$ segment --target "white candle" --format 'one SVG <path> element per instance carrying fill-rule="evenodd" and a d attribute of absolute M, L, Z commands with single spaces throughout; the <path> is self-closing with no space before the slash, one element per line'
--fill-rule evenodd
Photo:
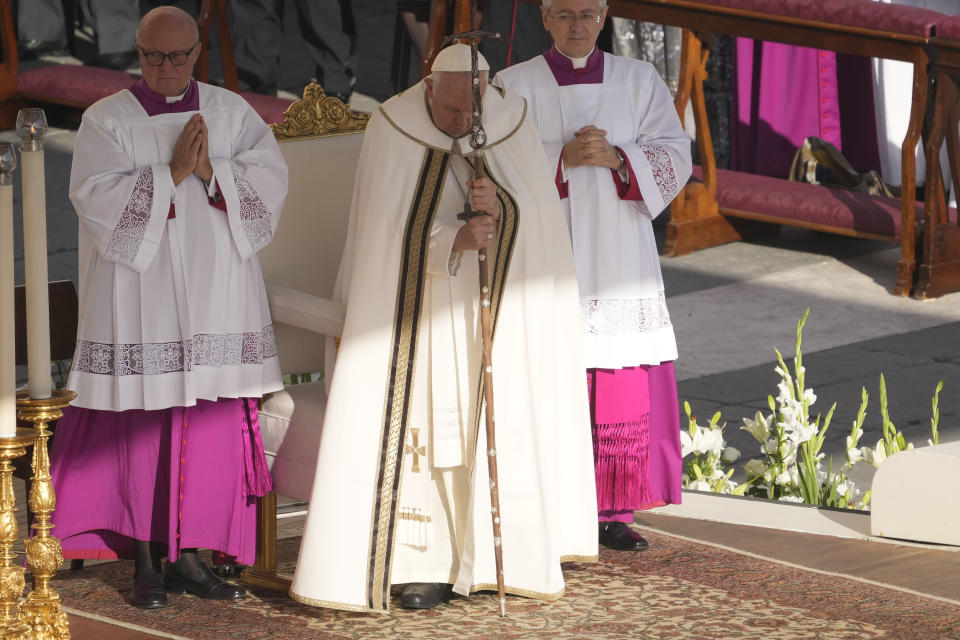
<path fill-rule="evenodd" d="M 14 285 L 13 199 L 13 190 L 11 173 L 0 173 L 0 438 L 16 436 L 16 412 L 15 395 L 16 381 L 15 348 Z M 0 162 L 5 158 L 15 165 L 15 158 L 10 144 L 0 144 Z"/>
<path fill-rule="evenodd" d="M 52 382 L 51 373 L 49 318 L 44 154 L 42 137 L 46 129 L 46 120 L 41 109 L 22 109 L 18 117 L 18 132 L 23 138 L 21 163 L 22 173 L 24 244 L 26 300 L 28 373 L 29 397 L 36 399 L 51 397 Z"/>

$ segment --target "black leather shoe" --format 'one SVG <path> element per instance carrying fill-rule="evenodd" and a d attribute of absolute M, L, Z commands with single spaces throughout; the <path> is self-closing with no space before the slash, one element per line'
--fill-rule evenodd
<path fill-rule="evenodd" d="M 141 609 L 156 609 L 168 607 L 167 598 L 163 578 L 156 572 L 147 570 L 135 574 L 133 587 L 130 596 L 130 603 Z"/>
<path fill-rule="evenodd" d="M 66 53 L 66 48 L 64 43 L 56 41 L 44 41 L 32 39 L 20 43 L 19 60 L 32 60 L 44 55 L 61 55 Z"/>
<path fill-rule="evenodd" d="M 614 550 L 627 551 L 637 551 L 646 550 L 649 546 L 648 542 L 644 538 L 629 527 L 626 523 L 618 522 L 599 522 L 599 543 L 606 547 Z"/>
<path fill-rule="evenodd" d="M 243 569 L 242 566 L 235 563 L 225 563 L 227 564 L 214 565 L 210 568 L 213 573 L 221 578 L 225 578 L 238 577 L 241 573 Z"/>
<path fill-rule="evenodd" d="M 402 593 L 401 603 L 403 608 L 410 609 L 431 609 L 449 600 L 452 593 L 452 585 L 441 583 L 410 583 L 404 589 Z"/>
<path fill-rule="evenodd" d="M 246 591 L 241 587 L 224 581 L 218 577 L 203 563 L 199 563 L 200 571 L 199 578 L 186 576 L 179 571 L 175 563 L 167 563 L 165 582 L 166 591 L 179 594 L 188 593 L 205 599 L 222 600 L 229 600 L 242 598 L 246 596 Z"/>

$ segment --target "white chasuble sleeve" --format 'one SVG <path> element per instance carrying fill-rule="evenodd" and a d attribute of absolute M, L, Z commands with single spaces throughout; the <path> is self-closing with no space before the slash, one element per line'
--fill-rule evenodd
<path fill-rule="evenodd" d="M 638 94 L 650 96 L 645 110 L 638 110 L 638 124 L 635 141 L 619 144 L 629 161 L 644 200 L 632 203 L 653 219 L 666 208 L 687 182 L 692 172 L 690 142 L 681 125 L 669 90 L 657 73 L 649 73 L 647 83 Z"/>
<path fill-rule="evenodd" d="M 80 222 L 95 244 L 98 251 L 106 260 L 126 265 L 141 273 L 151 265 L 165 231 L 168 213 L 175 194 L 175 188 L 168 165 L 160 164 L 137 167 L 114 133 L 92 118 L 84 117 L 76 137 L 70 184 L 70 198 L 78 214 Z"/>
<path fill-rule="evenodd" d="M 455 276 L 462 260 L 462 253 L 453 251 L 453 245 L 461 225 L 444 224 L 434 224 L 431 230 L 427 258 L 427 273 L 432 276 Z"/>
<path fill-rule="evenodd" d="M 288 171 L 272 131 L 252 109 L 247 108 L 243 116 L 233 158 L 217 157 L 211 159 L 214 176 L 224 198 L 231 235 L 241 259 L 246 261 L 271 241 L 276 230 L 287 191 Z"/>

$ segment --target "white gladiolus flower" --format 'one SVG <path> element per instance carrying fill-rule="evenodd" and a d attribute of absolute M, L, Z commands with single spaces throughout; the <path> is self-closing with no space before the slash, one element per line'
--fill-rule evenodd
<path fill-rule="evenodd" d="M 744 425 L 739 428 L 749 432 L 757 441 L 762 443 L 769 438 L 770 433 L 770 429 L 773 419 L 772 415 L 765 418 L 760 411 L 757 411 L 754 419 L 743 418 Z"/>
<path fill-rule="evenodd" d="M 719 457 L 723 449 L 724 443 L 721 430 L 717 429 L 705 429 L 702 433 L 702 439 L 701 444 L 703 453 L 712 453 Z M 697 442 L 695 437 L 694 442 Z"/>
<path fill-rule="evenodd" d="M 779 406 L 779 415 L 780 419 L 778 424 L 789 430 L 791 424 L 798 421 L 801 412 L 799 407 L 793 401 L 788 399 Z"/>
<path fill-rule="evenodd" d="M 693 442 L 690 436 L 687 431 L 681 431 L 680 435 L 681 445 L 681 457 L 683 458 L 693 452 Z"/>
<path fill-rule="evenodd" d="M 812 389 L 805 389 L 803 393 L 803 400 L 807 402 L 809 406 L 812 405 L 816 402 L 817 398 L 815 394 Z"/>
<path fill-rule="evenodd" d="M 778 404 L 782 405 L 785 403 L 793 401 L 792 389 L 786 381 L 781 380 L 777 385 L 778 393 L 776 399 Z"/>
<path fill-rule="evenodd" d="M 724 450 L 722 454 L 721 459 L 724 463 L 730 464 L 739 459 L 741 453 L 735 448 L 731 446 L 727 446 Z"/>
<path fill-rule="evenodd" d="M 783 425 L 787 432 L 787 438 L 791 444 L 798 446 L 807 441 L 817 434 L 818 428 L 813 424 L 804 424 L 797 421 L 787 425 Z"/>
<path fill-rule="evenodd" d="M 693 490 L 709 492 L 711 491 L 711 487 L 709 483 L 704 480 L 696 480 L 689 485 L 688 488 Z"/>
<path fill-rule="evenodd" d="M 743 467 L 748 479 L 763 476 L 767 469 L 767 464 L 764 460 L 756 459 L 751 459 L 745 463 Z"/>
<path fill-rule="evenodd" d="M 779 447 L 778 442 L 774 439 L 769 439 L 763 443 L 762 450 L 766 455 L 775 455 L 778 451 Z"/>
<path fill-rule="evenodd" d="M 791 486 L 792 482 L 789 472 L 785 471 L 776 476 L 775 480 L 774 480 L 776 484 L 784 486 Z"/>
<path fill-rule="evenodd" d="M 846 442 L 847 446 L 846 453 L 848 464 L 852 465 L 855 464 L 863 459 L 862 450 L 858 447 L 853 446 L 853 441 L 851 437 L 847 435 Z"/>
<path fill-rule="evenodd" d="M 876 449 L 868 447 L 863 447 L 861 450 L 864 460 L 869 464 L 875 467 L 879 467 L 882 462 L 886 459 L 886 455 L 882 440 L 880 440 Z"/>
<path fill-rule="evenodd" d="M 695 455 L 700 455 L 706 452 L 704 429 L 698 429 L 692 439 L 692 447 Z"/>

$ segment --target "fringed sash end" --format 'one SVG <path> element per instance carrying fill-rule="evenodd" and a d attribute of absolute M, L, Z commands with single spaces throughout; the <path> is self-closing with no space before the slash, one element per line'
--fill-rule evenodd
<path fill-rule="evenodd" d="M 243 423 L 243 445 L 245 480 L 244 486 L 247 497 L 253 496 L 259 497 L 265 496 L 273 490 L 273 484 L 265 454 L 259 422 L 258 410 L 255 401 L 248 398 L 242 398 L 245 413 Z"/>
<path fill-rule="evenodd" d="M 429 512 L 423 509 L 406 507 L 400 507 L 398 511 L 396 528 L 397 542 L 418 548 L 425 549 L 433 543 L 433 523 Z"/>

